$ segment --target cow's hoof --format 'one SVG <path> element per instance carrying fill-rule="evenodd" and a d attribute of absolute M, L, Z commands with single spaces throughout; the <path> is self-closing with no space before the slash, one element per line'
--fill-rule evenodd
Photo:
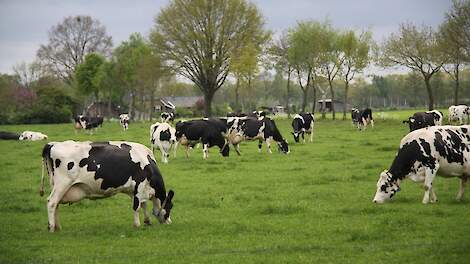
<path fill-rule="evenodd" d="M 145 219 L 144 222 L 145 225 L 150 226 L 151 224 L 150 220 L 149 219 Z"/>
<path fill-rule="evenodd" d="M 48 231 L 52 233 L 58 230 L 57 229 L 55 226 L 52 226 L 48 224 Z"/>

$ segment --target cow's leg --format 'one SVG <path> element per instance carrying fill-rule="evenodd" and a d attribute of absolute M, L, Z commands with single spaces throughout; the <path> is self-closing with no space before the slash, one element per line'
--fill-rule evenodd
<path fill-rule="evenodd" d="M 204 140 L 202 141 L 203 151 L 203 159 L 207 159 L 208 158 L 208 154 L 209 144 L 208 140 Z"/>
<path fill-rule="evenodd" d="M 432 189 L 433 180 L 437 171 L 439 167 L 439 166 L 436 162 L 435 165 L 435 169 L 425 168 L 425 172 L 424 189 L 425 191 L 422 203 L 425 204 L 429 203 L 430 199 L 430 193 Z"/>
<path fill-rule="evenodd" d="M 167 154 L 166 148 L 162 145 L 162 142 L 160 142 L 158 146 L 160 150 L 161 154 L 161 161 L 164 163 L 168 163 Z"/>
<path fill-rule="evenodd" d="M 187 145 L 185 145 L 185 156 L 188 160 L 189 156 L 189 144 Z"/>
<path fill-rule="evenodd" d="M 438 201 L 437 196 L 434 190 L 434 188 L 432 188 L 431 191 L 431 198 L 430 202 L 433 203 L 437 202 Z"/>
<path fill-rule="evenodd" d="M 313 126 L 310 131 L 310 142 L 313 142 Z"/>
<path fill-rule="evenodd" d="M 59 184 L 57 181 L 56 184 L 53 189 L 49 197 L 48 198 L 47 208 L 48 212 L 48 228 L 50 232 L 53 232 L 59 229 L 56 225 L 57 208 L 64 195 L 68 190 L 71 186 L 67 184 Z"/>
<path fill-rule="evenodd" d="M 456 198 L 459 201 L 461 201 L 463 197 L 464 193 L 468 180 L 469 177 L 465 176 L 462 176 L 460 183 L 459 191 Z"/>
<path fill-rule="evenodd" d="M 240 157 L 241 154 L 240 153 L 239 144 L 235 144 L 233 145 L 236 152 Z"/>
<path fill-rule="evenodd" d="M 372 119 L 370 119 L 371 126 L 374 127 L 374 120 Z"/>
<path fill-rule="evenodd" d="M 362 129 L 365 130 L 367 125 L 367 120 L 364 118 L 362 118 Z"/>
<path fill-rule="evenodd" d="M 140 224 L 139 211 L 141 206 L 141 202 L 140 201 L 134 193 L 133 199 L 133 203 L 134 217 L 134 227 L 138 228 L 139 226 L 140 228 Z"/>
<path fill-rule="evenodd" d="M 141 205 L 143 211 L 144 217 L 144 224 L 147 225 L 151 225 L 150 219 L 149 215 L 147 211 L 147 202 L 142 202 Z"/>
<path fill-rule="evenodd" d="M 58 212 L 59 210 L 59 204 L 57 204 L 54 216 L 55 220 L 55 230 L 61 230 L 61 226 L 60 224 Z"/>
<path fill-rule="evenodd" d="M 176 141 L 174 144 L 174 148 L 173 146 L 174 150 L 174 158 L 176 158 L 177 152 L 178 143 L 180 142 Z"/>
<path fill-rule="evenodd" d="M 301 132 L 302 136 L 302 138 L 304 145 L 306 143 L 305 140 L 305 134 L 304 136 L 305 132 L 303 131 Z"/>
<path fill-rule="evenodd" d="M 272 154 L 272 152 L 270 146 L 271 142 L 271 138 L 268 138 L 264 141 L 266 142 L 267 152 L 271 154 Z"/>
<path fill-rule="evenodd" d="M 258 145 L 258 149 L 259 153 L 261 153 L 262 145 L 262 140 L 259 140 Z"/>

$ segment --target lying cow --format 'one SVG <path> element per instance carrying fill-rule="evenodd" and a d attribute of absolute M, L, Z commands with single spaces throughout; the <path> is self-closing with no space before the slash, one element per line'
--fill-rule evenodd
<path fill-rule="evenodd" d="M 290 132 L 293 134 L 295 142 L 299 143 L 300 134 L 305 144 L 305 140 L 304 133 L 310 134 L 310 142 L 314 141 L 313 140 L 314 115 L 310 113 L 306 112 L 308 113 L 304 113 L 296 114 L 292 122 L 292 127 L 294 131 L 295 132 Z"/>
<path fill-rule="evenodd" d="M 356 108 L 352 108 L 351 112 L 351 116 L 353 124 L 355 124 L 359 130 L 365 129 L 368 124 L 370 123 L 373 128 L 374 126 L 374 121 L 372 115 L 372 110 L 369 108 L 365 108 L 367 109 L 360 110 Z"/>
<path fill-rule="evenodd" d="M 459 177 L 461 180 L 460 185 L 460 189 L 457 195 L 457 200 L 461 200 L 464 193 L 465 186 L 470 176 L 470 125 L 465 126 L 437 126 L 415 130 L 404 137 L 401 141 L 399 150 L 389 170 L 381 173 L 377 185 L 377 190 L 373 201 L 376 203 L 382 203 L 391 199 L 400 189 L 400 182 L 407 177 L 416 182 L 424 182 L 424 188 L 425 192 L 422 202 L 426 205 L 429 201 L 436 202 L 437 198 L 434 191 L 433 184 L 434 177 L 438 174 L 444 177 Z"/>
<path fill-rule="evenodd" d="M 207 119 L 187 121 L 179 121 L 176 125 L 176 134 L 177 144 L 185 145 L 185 155 L 188 157 L 189 148 L 201 142 L 203 146 L 203 157 L 205 160 L 208 156 L 208 149 L 213 146 L 218 146 L 223 157 L 229 156 L 229 146 L 224 138 L 226 129 L 226 124 L 223 120 L 210 118 L 212 119 Z M 175 153 L 177 148 L 175 145 Z"/>
<path fill-rule="evenodd" d="M 242 141 L 247 140 L 259 140 L 258 147 L 259 152 L 261 152 L 262 144 L 264 140 L 266 143 L 268 153 L 272 153 L 270 146 L 273 140 L 277 142 L 280 151 L 286 154 L 289 153 L 289 149 L 287 141 L 283 138 L 277 127 L 275 123 L 272 119 L 266 117 L 262 119 L 246 118 L 234 118 L 228 121 L 227 126 L 229 127 L 227 137 L 229 142 L 234 146 L 236 151 L 239 156 L 240 154 L 239 145 Z"/>
<path fill-rule="evenodd" d="M 158 147 L 161 153 L 161 159 L 163 163 L 168 163 L 168 160 L 171 147 L 176 143 L 176 135 L 175 137 L 176 129 L 171 126 L 167 123 L 158 123 L 158 122 L 150 126 L 150 133 L 151 149 L 154 153 L 154 146 Z"/>
<path fill-rule="evenodd" d="M 436 110 L 431 110 L 433 111 L 420 112 L 414 113 L 413 116 L 408 118 L 409 119 L 402 122 L 404 123 L 408 123 L 409 125 L 410 132 L 411 132 L 418 129 L 427 127 L 432 126 L 440 126 L 442 125 L 443 115 L 440 111 Z"/>
<path fill-rule="evenodd" d="M 0 131 L 0 139 L 3 140 L 19 140 L 20 136 L 20 134 L 16 133 L 8 132 L 4 131 Z"/>
<path fill-rule="evenodd" d="M 133 198 L 134 226 L 140 227 L 139 211 L 142 206 L 144 213 L 144 224 L 151 224 L 146 208 L 146 204 L 149 199 L 153 202 L 153 214 L 162 223 L 171 224 L 170 214 L 174 192 L 170 190 L 167 195 L 162 176 L 157 166 L 152 152 L 146 147 L 138 143 L 126 142 L 102 142 L 98 143 L 86 142 L 64 141 L 66 142 L 51 142 L 45 145 L 42 152 L 43 164 L 47 169 L 52 189 L 47 202 L 49 229 L 52 233 L 60 228 L 57 211 L 59 204 L 72 203 L 77 202 L 85 198 L 94 199 L 109 197 L 117 193 L 125 193 Z M 43 171 L 40 189 L 40 195 L 44 195 L 44 169 Z"/>
<path fill-rule="evenodd" d="M 129 114 L 125 113 L 124 113 L 119 116 L 120 120 L 120 124 L 121 124 L 124 130 L 128 130 L 130 117 L 129 118 Z"/>
<path fill-rule="evenodd" d="M 162 112 L 160 116 L 162 124 L 163 123 L 167 123 L 172 122 L 174 121 L 174 117 L 175 117 L 174 113 L 170 112 Z"/>
<path fill-rule="evenodd" d="M 470 113 L 470 107 L 469 107 L 465 105 L 456 105 L 458 106 L 453 105 L 449 107 L 448 112 L 449 110 L 448 122 L 450 123 L 453 121 L 459 121 L 460 124 L 467 124 Z"/>
<path fill-rule="evenodd" d="M 39 132 L 29 131 L 26 131 L 22 132 L 19 138 L 19 140 L 23 140 L 34 141 L 44 140 L 48 138 L 48 136 L 44 134 Z"/>

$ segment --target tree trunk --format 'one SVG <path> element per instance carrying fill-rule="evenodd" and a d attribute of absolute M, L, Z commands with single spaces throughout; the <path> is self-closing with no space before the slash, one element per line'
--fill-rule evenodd
<path fill-rule="evenodd" d="M 290 105 L 289 107 L 290 99 L 290 83 L 291 71 L 289 67 L 288 71 L 287 80 L 287 88 L 286 109 L 288 117 L 289 119 L 290 117 Z"/>
<path fill-rule="evenodd" d="M 307 106 L 308 92 L 308 86 L 306 86 L 305 89 L 302 89 L 302 94 L 303 92 L 302 99 L 302 103 L 301 112 L 305 112 L 306 104 Z"/>
<path fill-rule="evenodd" d="M 426 88 L 428 95 L 429 102 L 428 103 L 428 109 L 430 110 L 434 110 L 434 98 L 431 86 L 430 81 L 431 76 L 424 76 L 424 77 Z"/>
<path fill-rule="evenodd" d="M 347 111 L 348 97 L 349 83 L 347 80 L 345 83 L 344 103 L 343 108 L 343 120 L 346 120 Z"/>
<path fill-rule="evenodd" d="M 317 91 L 315 84 L 315 82 L 312 82 L 313 96 L 312 110 L 312 114 L 314 114 L 316 109 L 316 105 L 317 97 L 316 93 Z"/>
<path fill-rule="evenodd" d="M 155 103 L 154 96 L 154 89 L 151 89 L 150 92 L 150 98 L 149 115 L 149 121 L 152 121 L 152 117 Z"/>
<path fill-rule="evenodd" d="M 128 111 L 129 116 L 130 114 L 130 119 L 133 120 L 134 120 L 134 112 L 135 100 L 135 96 L 134 91 L 131 90 Z"/>
<path fill-rule="evenodd" d="M 214 94 L 214 92 L 212 91 L 204 91 L 204 111 L 205 117 L 211 117 L 212 115 L 212 111 L 211 106 Z"/>
<path fill-rule="evenodd" d="M 455 70 L 454 75 L 455 73 L 455 80 L 454 78 L 455 83 L 454 92 L 454 105 L 458 105 L 459 87 L 460 86 L 459 81 L 459 64 L 455 65 Z"/>
<path fill-rule="evenodd" d="M 332 117 L 334 121 L 335 119 L 335 113 L 334 100 L 335 98 L 334 93 L 332 80 L 328 80 L 330 89 L 331 99 L 331 105 Z"/>
<path fill-rule="evenodd" d="M 239 109 L 239 79 L 238 76 L 236 80 L 235 95 L 235 110 L 238 111 Z"/>

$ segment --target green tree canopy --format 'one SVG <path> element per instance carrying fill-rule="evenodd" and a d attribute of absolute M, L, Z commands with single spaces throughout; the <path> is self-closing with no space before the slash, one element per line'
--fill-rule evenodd
<path fill-rule="evenodd" d="M 263 30 L 263 18 L 255 5 L 245 0 L 172 0 L 167 7 L 163 8 L 157 17 L 151 35 L 151 40 L 156 46 L 163 60 L 177 72 L 195 83 L 204 95 L 205 99 L 205 112 L 206 116 L 211 116 L 211 104 L 215 93 L 224 83 L 229 73 L 232 59 L 235 54 L 240 54 L 239 49 L 243 50 L 250 43 L 256 44 L 268 34 Z"/>

